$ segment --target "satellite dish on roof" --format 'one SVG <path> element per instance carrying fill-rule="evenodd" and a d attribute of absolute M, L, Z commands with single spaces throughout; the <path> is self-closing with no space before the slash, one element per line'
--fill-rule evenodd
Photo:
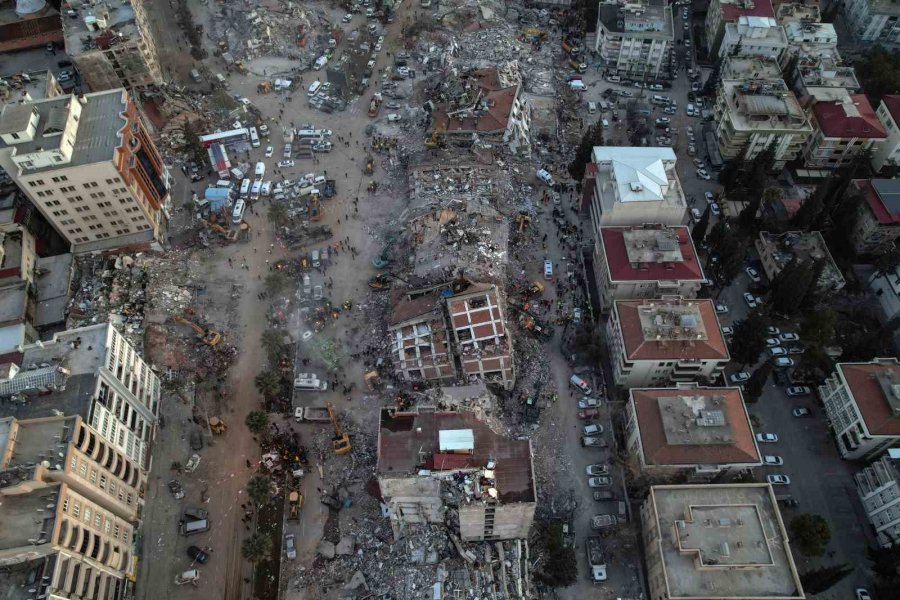
<path fill-rule="evenodd" d="M 46 6 L 46 0 L 17 0 L 15 12 L 21 17 L 24 17 L 38 13 L 44 10 Z"/>

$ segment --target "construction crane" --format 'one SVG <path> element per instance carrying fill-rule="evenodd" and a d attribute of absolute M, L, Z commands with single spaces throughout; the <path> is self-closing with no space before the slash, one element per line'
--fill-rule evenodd
<path fill-rule="evenodd" d="M 213 347 L 219 344 L 221 340 L 221 334 L 211 329 L 205 329 L 199 325 L 179 316 L 175 316 L 174 320 L 179 323 L 186 325 L 193 329 L 200 339 L 206 344 Z"/>
<path fill-rule="evenodd" d="M 332 441 L 334 452 L 338 455 L 343 455 L 352 451 L 352 447 L 348 434 L 342 431 L 334 411 L 332 403 L 328 402 L 326 405 L 328 410 L 329 416 L 335 432 L 335 436 Z"/>

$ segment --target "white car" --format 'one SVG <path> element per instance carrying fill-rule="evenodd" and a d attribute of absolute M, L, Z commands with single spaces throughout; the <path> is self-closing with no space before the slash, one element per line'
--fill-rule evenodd
<path fill-rule="evenodd" d="M 388 115 L 388 121 L 393 122 L 399 121 L 403 119 L 402 118 L 400 114 L 394 113 L 392 113 Z"/>
<path fill-rule="evenodd" d="M 537 178 L 550 187 L 554 187 L 554 181 L 552 176 L 549 172 L 544 169 L 539 169 L 536 173 Z"/>
<path fill-rule="evenodd" d="M 764 341 L 766 341 L 766 347 L 771 348 L 779 346 L 780 344 L 779 340 L 776 338 L 768 338 Z"/>
<path fill-rule="evenodd" d="M 775 485 L 790 485 L 790 479 L 788 476 L 779 474 L 771 474 L 766 477 L 768 483 Z"/>
<path fill-rule="evenodd" d="M 295 542 L 295 538 L 294 534 L 287 534 L 285 537 L 286 557 L 290 560 L 295 560 L 297 555 L 296 550 Z"/>
<path fill-rule="evenodd" d="M 803 418 L 811 416 L 811 412 L 808 408 L 802 407 L 797 407 L 792 410 L 792 416 L 798 418 Z"/>
<path fill-rule="evenodd" d="M 775 366 L 781 368 L 785 368 L 794 366 L 794 360 L 788 357 L 777 357 L 774 362 Z"/>
<path fill-rule="evenodd" d="M 864 588 L 858 588 L 855 590 L 856 598 L 858 600 L 872 600 L 870 593 Z"/>
<path fill-rule="evenodd" d="M 778 327 L 772 326 L 768 326 L 767 331 L 768 335 L 773 336 L 777 336 L 780 334 L 780 330 Z"/>
<path fill-rule="evenodd" d="M 245 106 L 250 106 L 251 102 L 248 98 L 244 97 L 238 97 L 237 99 L 241 104 Z"/>
<path fill-rule="evenodd" d="M 707 171 L 703 169 L 698 169 L 696 172 L 697 177 L 698 177 L 704 180 L 708 181 L 712 178 L 711 177 Z"/>
<path fill-rule="evenodd" d="M 588 397 L 578 400 L 578 408 L 581 409 L 596 408 L 600 406 L 600 400 L 593 398 Z"/>
<path fill-rule="evenodd" d="M 806 386 L 791 386 L 786 389 L 786 396 L 793 397 L 806 396 L 811 394 L 811 388 Z"/>
<path fill-rule="evenodd" d="M 737 384 L 745 382 L 750 379 L 750 374 L 746 372 L 739 372 L 731 375 L 729 379 L 733 383 Z"/>
<path fill-rule="evenodd" d="M 768 433 L 757 433 L 755 437 L 756 437 L 757 442 L 762 443 L 774 443 L 778 442 L 778 437 L 776 434 Z"/>
<path fill-rule="evenodd" d="M 345 14 L 342 18 L 342 23 L 347 23 L 351 22 L 353 18 L 353 14 L 347 13 L 349 14 Z"/>
<path fill-rule="evenodd" d="M 700 220 L 702 216 L 702 213 L 696 208 L 692 208 L 691 211 L 691 215 L 693 219 L 695 222 Z"/>
<path fill-rule="evenodd" d="M 733 335 L 735 329 L 731 326 L 722 326 L 721 329 L 723 335 L 725 336 L 729 336 Z"/>
<path fill-rule="evenodd" d="M 784 463 L 783 459 L 779 456 L 775 455 L 764 455 L 764 465 L 769 466 L 782 466 Z"/>
<path fill-rule="evenodd" d="M 752 267 L 745 268 L 745 272 L 750 279 L 755 283 L 760 283 L 761 279 L 758 272 Z"/>
<path fill-rule="evenodd" d="M 583 427 L 583 436 L 589 437 L 596 436 L 602 434 L 603 430 L 602 425 L 596 424 L 591 424 Z"/>
<path fill-rule="evenodd" d="M 778 346 L 768 348 L 768 351 L 771 357 L 781 357 L 787 355 L 787 351 L 783 348 Z"/>
<path fill-rule="evenodd" d="M 272 157 L 274 153 L 274 148 L 271 146 L 267 146 L 265 152 L 265 157 L 268 158 Z"/>
<path fill-rule="evenodd" d="M 729 312 L 728 306 L 723 303 L 719 302 L 718 301 L 715 305 L 715 312 L 718 314 L 725 314 Z"/>
<path fill-rule="evenodd" d="M 283 160 L 278 162 L 278 167 L 283 168 L 294 167 L 295 165 L 295 161 L 291 160 Z"/>
<path fill-rule="evenodd" d="M 586 467 L 586 474 L 590 476 L 608 476 L 610 471 L 608 465 L 600 463 L 595 464 L 591 464 Z"/>
<path fill-rule="evenodd" d="M 747 292 L 743 294 L 743 298 L 749 309 L 753 309 L 757 307 L 757 302 L 755 297 L 751 293 Z"/>
<path fill-rule="evenodd" d="M 786 332 L 779 335 L 779 339 L 783 342 L 795 342 L 800 340 L 799 335 L 795 333 Z"/>
<path fill-rule="evenodd" d="M 720 206 L 716 203 L 714 202 L 709 205 L 711 213 L 715 216 L 719 216 L 721 213 Z"/>

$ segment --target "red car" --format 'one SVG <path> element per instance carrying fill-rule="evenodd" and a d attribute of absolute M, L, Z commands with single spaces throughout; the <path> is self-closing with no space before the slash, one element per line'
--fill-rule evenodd
<path fill-rule="evenodd" d="M 586 409 L 582 410 L 579 410 L 577 414 L 579 419 L 591 419 L 596 417 L 600 414 L 597 409 Z"/>

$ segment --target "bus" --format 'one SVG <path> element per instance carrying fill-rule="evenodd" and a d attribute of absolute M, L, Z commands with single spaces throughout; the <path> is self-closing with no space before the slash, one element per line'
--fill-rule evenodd
<path fill-rule="evenodd" d="M 313 129 L 302 129 L 297 131 L 295 137 L 299 139 L 324 139 L 325 136 L 323 130 Z"/>
<path fill-rule="evenodd" d="M 208 148 L 214 144 L 223 144 L 225 147 L 250 141 L 249 131 L 245 128 L 240 128 L 232 130 L 199 136 L 199 141 L 204 148 Z"/>
<path fill-rule="evenodd" d="M 233 209 L 232 216 L 232 220 L 233 224 L 238 225 L 242 222 L 244 213 L 246 206 L 245 201 L 241 198 L 236 201 Z"/>
<path fill-rule="evenodd" d="M 260 141 L 256 127 L 250 127 L 249 130 L 251 145 L 253 148 L 260 147 Z"/>

